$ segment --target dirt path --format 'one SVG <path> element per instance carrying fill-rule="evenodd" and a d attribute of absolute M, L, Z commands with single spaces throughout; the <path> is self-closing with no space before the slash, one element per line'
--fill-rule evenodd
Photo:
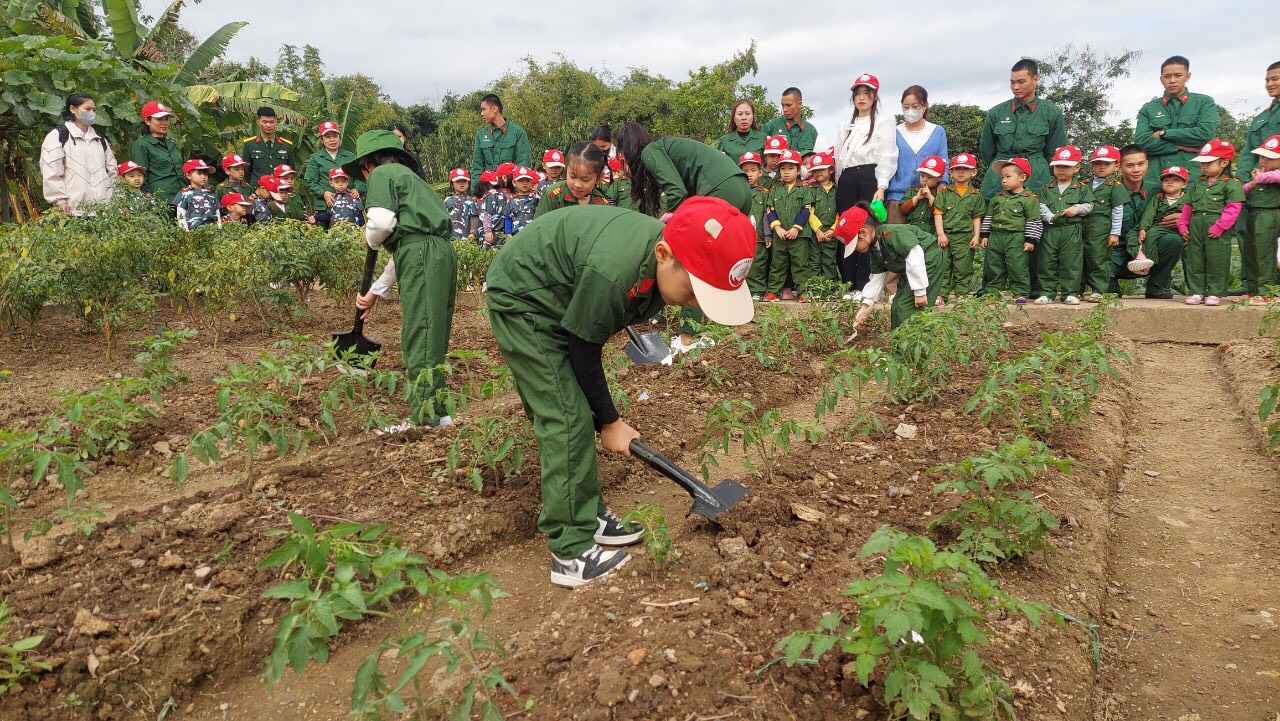
<path fill-rule="evenodd" d="M 1110 574 L 1112 592 L 1106 645 L 1113 650 L 1103 674 L 1104 698 L 1097 715 L 1103 720 L 1272 721 L 1280 710 L 1280 573 L 1277 569 L 1280 478 L 1274 461 L 1264 456 L 1257 437 L 1239 409 L 1214 349 L 1203 346 L 1156 344 L 1140 347 L 1135 381 L 1150 403 L 1136 409 L 1128 433 L 1128 458 L 1112 507 Z"/>

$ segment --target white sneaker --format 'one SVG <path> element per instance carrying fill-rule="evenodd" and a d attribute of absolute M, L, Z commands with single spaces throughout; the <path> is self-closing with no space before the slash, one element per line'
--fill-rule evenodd
<path fill-rule="evenodd" d="M 375 430 L 375 434 L 379 436 L 400 434 L 415 428 L 415 424 L 407 420 L 402 422 L 385 426 Z M 434 427 L 438 428 L 452 425 L 453 420 L 450 416 L 446 415 L 441 417 L 435 425 L 424 425 L 423 428 L 430 428 Z"/>
<path fill-rule="evenodd" d="M 553 554 L 552 559 L 551 580 L 553 584 L 568 588 L 575 588 L 605 575 L 624 566 L 630 559 L 629 553 L 621 549 L 606 550 L 598 545 L 594 545 L 577 558 L 563 559 Z"/>
<path fill-rule="evenodd" d="M 1061 301 L 1065 304 L 1070 305 L 1080 305 L 1080 299 L 1073 295 L 1068 295 Z"/>
<path fill-rule="evenodd" d="M 1052 300 L 1047 296 L 1042 295 L 1034 300 L 1034 303 L 1037 304 L 1043 305 L 1052 303 Z"/>
<path fill-rule="evenodd" d="M 700 336 L 693 339 L 690 343 L 686 344 L 681 341 L 679 335 L 675 335 L 672 339 L 670 347 L 673 355 L 687 353 L 696 349 L 702 349 L 714 347 L 715 343 L 711 338 L 704 336 Z"/>

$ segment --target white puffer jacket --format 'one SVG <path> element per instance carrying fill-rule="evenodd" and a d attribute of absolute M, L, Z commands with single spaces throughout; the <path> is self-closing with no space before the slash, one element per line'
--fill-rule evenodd
<path fill-rule="evenodd" d="M 69 135 L 65 145 L 59 145 L 58 129 L 51 130 L 44 140 L 41 149 L 41 168 L 44 198 L 52 205 L 65 201 L 71 214 L 79 214 L 79 206 L 88 202 L 105 202 L 110 200 L 115 185 L 118 163 L 109 145 L 90 127 L 84 132 L 72 121 L 65 122 Z"/>

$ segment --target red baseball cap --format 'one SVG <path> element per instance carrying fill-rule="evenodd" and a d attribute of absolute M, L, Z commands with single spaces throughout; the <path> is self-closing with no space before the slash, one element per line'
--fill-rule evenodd
<path fill-rule="evenodd" d="M 118 174 L 122 177 L 129 172 L 136 170 L 145 170 L 145 167 L 138 164 L 130 160 L 123 163 L 118 166 Z"/>
<path fill-rule="evenodd" d="M 297 173 L 291 165 L 283 164 L 276 167 L 273 172 L 273 175 L 278 178 L 283 178 L 288 175 L 293 175 Z"/>
<path fill-rule="evenodd" d="M 781 156 L 779 159 L 779 164 L 786 163 L 790 163 L 798 165 L 803 165 L 803 160 L 801 154 L 793 150 L 787 149 L 781 152 Z"/>
<path fill-rule="evenodd" d="M 856 78 L 850 88 L 851 91 L 855 89 L 859 86 L 865 86 L 870 88 L 874 91 L 878 93 L 880 84 L 877 78 L 873 75 L 865 73 Z"/>
<path fill-rule="evenodd" d="M 1172 166 L 1161 171 L 1160 178 L 1162 179 L 1167 176 L 1175 176 L 1189 183 L 1190 172 L 1185 168 L 1180 166 Z"/>
<path fill-rule="evenodd" d="M 977 170 L 977 160 L 975 156 L 967 153 L 960 153 L 951 160 L 951 169 L 964 168 Z"/>
<path fill-rule="evenodd" d="M 503 177 L 512 175 L 516 170 L 517 166 L 511 162 L 504 162 L 497 167 L 496 171 L 497 177 Z"/>
<path fill-rule="evenodd" d="M 1208 162 L 1221 159 L 1230 160 L 1234 157 L 1235 153 L 1234 147 L 1230 142 L 1222 140 L 1211 140 L 1202 147 L 1199 155 L 1191 159 L 1192 162 Z"/>
<path fill-rule="evenodd" d="M 789 142 L 785 136 L 775 135 L 767 139 L 764 151 L 764 155 L 776 154 L 780 154 L 789 148 Z"/>
<path fill-rule="evenodd" d="M 349 176 L 342 167 L 335 167 L 329 171 L 328 176 L 330 180 L 341 177 L 349 179 Z"/>
<path fill-rule="evenodd" d="M 460 167 L 452 170 L 449 175 L 449 182 L 452 183 L 460 180 L 470 182 L 471 178 L 467 170 Z"/>
<path fill-rule="evenodd" d="M 615 156 L 615 157 L 609 159 L 608 163 L 608 167 L 610 170 L 615 172 L 623 170 L 623 163 L 622 159 Z"/>
<path fill-rule="evenodd" d="M 231 154 L 224 157 L 221 162 L 221 166 L 224 171 L 226 171 L 233 167 L 243 166 L 247 166 L 250 164 L 237 154 Z"/>
<path fill-rule="evenodd" d="M 252 206 L 252 201 L 246 199 L 239 193 L 233 193 L 225 194 L 221 200 L 221 206 L 224 208 L 228 208 L 233 205 L 239 205 Z"/>
<path fill-rule="evenodd" d="M 175 115 L 168 107 L 161 103 L 157 102 L 150 102 L 143 105 L 141 112 L 142 119 L 145 121 L 153 117 L 170 117 Z"/>
<path fill-rule="evenodd" d="M 498 177 L 495 170 L 484 170 L 480 176 L 480 181 L 484 183 L 492 183 L 497 181 Z"/>
<path fill-rule="evenodd" d="M 550 149 L 545 151 L 542 157 L 542 163 L 544 167 L 565 167 L 564 155 L 558 149 Z"/>
<path fill-rule="evenodd" d="M 760 154 L 756 153 L 753 151 L 748 151 L 740 156 L 738 163 L 739 166 L 748 163 L 753 163 L 763 165 L 763 159 Z"/>
<path fill-rule="evenodd" d="M 282 184 L 278 178 L 270 175 L 265 175 L 259 178 L 258 185 L 259 187 L 273 193 L 277 192 L 281 189 Z"/>
<path fill-rule="evenodd" d="M 318 128 L 318 135 L 322 137 L 329 133 L 335 133 L 340 134 L 340 128 L 334 121 L 325 121 L 320 124 Z"/>
<path fill-rule="evenodd" d="M 1271 159 L 1280 159 L 1280 135 L 1273 135 L 1263 142 L 1261 146 L 1253 150 L 1252 153 Z"/>
<path fill-rule="evenodd" d="M 1031 177 L 1031 166 L 1029 162 L 1026 158 L 1017 157 L 1006 160 L 997 160 L 992 166 L 992 170 L 997 173 L 1001 172 L 1004 166 L 1011 164 L 1019 168 L 1025 176 Z"/>
<path fill-rule="evenodd" d="M 843 257 L 847 257 L 855 251 L 857 234 L 864 226 L 869 214 L 862 208 L 855 206 L 843 212 L 837 221 L 833 234 L 844 246 Z"/>
<path fill-rule="evenodd" d="M 1069 145 L 1060 147 L 1054 151 L 1053 159 L 1049 163 L 1050 166 L 1066 166 L 1077 165 L 1082 162 L 1082 152 L 1079 148 Z"/>
<path fill-rule="evenodd" d="M 1096 149 L 1093 153 L 1091 158 L 1091 162 L 1118 162 L 1120 155 L 1119 148 L 1109 145 L 1104 145 Z"/>
<path fill-rule="evenodd" d="M 808 162 L 808 167 L 810 171 L 821 169 L 831 169 L 834 165 L 834 157 L 825 153 L 817 152 L 810 156 Z"/>
<path fill-rule="evenodd" d="M 526 166 L 519 166 L 514 172 L 514 179 L 536 179 L 537 177 L 535 172 L 530 168 Z"/>
<path fill-rule="evenodd" d="M 206 164 L 204 160 L 197 158 L 185 162 L 183 168 L 183 174 L 185 175 L 196 170 L 210 171 L 212 168 Z"/>
<path fill-rule="evenodd" d="M 694 294 L 702 311 L 714 322 L 731 326 L 747 323 L 754 317 L 754 306 L 745 280 L 750 271 L 757 241 L 756 231 L 749 218 L 736 208 L 719 198 L 694 195 L 679 206 L 663 229 L 663 238 L 671 248 L 673 255 L 688 272 Z"/>
<path fill-rule="evenodd" d="M 916 171 L 927 174 L 933 177 L 940 177 L 946 170 L 947 165 L 945 159 L 940 156 L 927 156 Z"/>

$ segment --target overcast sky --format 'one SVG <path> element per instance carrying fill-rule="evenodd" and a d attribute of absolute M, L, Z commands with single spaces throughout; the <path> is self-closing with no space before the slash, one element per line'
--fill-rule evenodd
<path fill-rule="evenodd" d="M 249 20 L 227 51 L 233 60 L 256 56 L 273 66 L 282 43 L 317 46 L 328 74 L 366 73 L 399 103 L 436 102 L 448 91 L 467 92 L 487 85 L 528 55 L 543 63 L 562 53 L 580 67 L 623 73 L 636 66 L 678 81 L 697 66 L 717 64 L 756 40 L 760 74 L 746 80 L 767 86 L 774 101 L 789 84 L 801 87 L 820 133 L 819 148 L 832 144 L 839 121 L 849 112 L 849 84 L 862 71 L 879 76 L 887 113 L 895 110 L 903 87 L 917 83 L 929 90 L 931 102 L 963 102 L 988 107 L 1009 97 L 1008 69 L 1020 56 L 1046 56 L 1053 46 L 1069 42 L 1116 54 L 1126 47 L 1143 51 L 1130 77 L 1115 84 L 1113 121 L 1134 116 L 1142 103 L 1160 93 L 1159 62 L 1171 54 L 1183 54 L 1192 60 L 1192 90 L 1208 94 L 1235 113 L 1252 114 L 1268 102 L 1262 83 L 1266 66 L 1280 59 L 1280 47 L 1271 31 L 1276 4 L 1255 0 L 1219 4 L 1082 0 L 1068 3 L 1027 2 L 987 3 L 886 2 L 880 3 L 679 2 L 657 0 L 617 3 L 442 2 L 411 0 L 284 0 L 238 4 L 209 0 L 183 9 L 183 23 L 201 39 L 228 21 Z M 169 0 L 139 0 L 144 14 L 159 15 Z M 817 10 L 851 8 L 825 17 Z M 1247 34 L 1251 20 L 1259 23 L 1260 32 Z"/>

